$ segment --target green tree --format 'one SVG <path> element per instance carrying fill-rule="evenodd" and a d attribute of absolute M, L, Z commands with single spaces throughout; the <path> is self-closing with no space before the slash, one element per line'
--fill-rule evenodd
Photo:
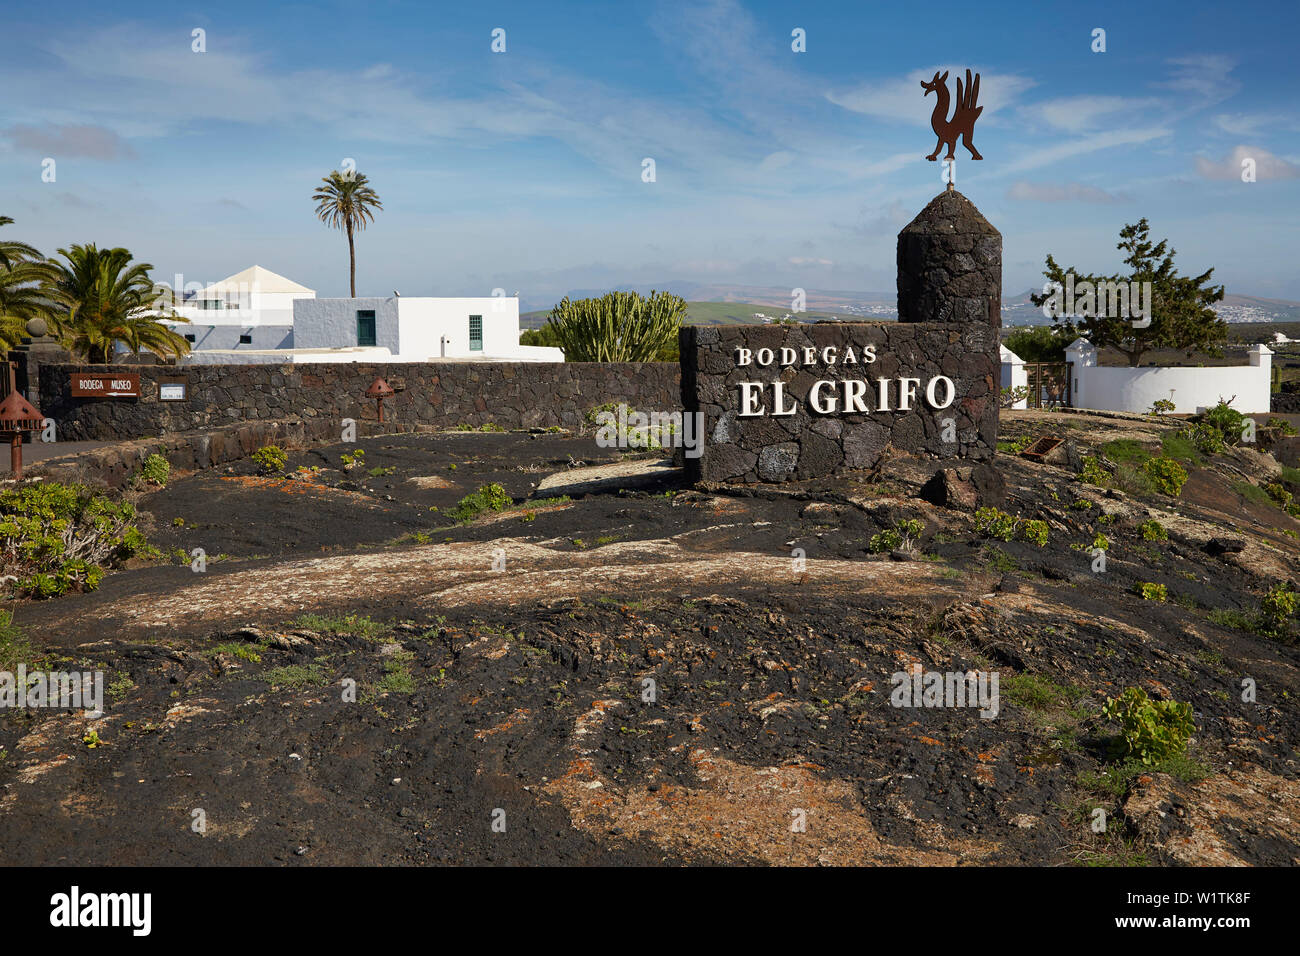
<path fill-rule="evenodd" d="M 1065 361 L 1065 350 L 1074 338 L 1066 334 L 1064 330 L 1051 326 L 1033 326 L 1017 329 L 1009 334 L 1004 342 L 1007 348 L 1027 363 L 1048 363 Z"/>
<path fill-rule="evenodd" d="M 312 198 L 317 202 L 316 215 L 324 223 L 333 228 L 343 229 L 347 237 L 349 248 L 351 297 L 356 298 L 355 269 L 355 233 L 363 230 L 366 224 L 374 221 L 374 210 L 382 210 L 383 206 L 376 192 L 370 187 L 366 176 L 353 170 L 345 173 L 335 170 L 322 179 L 322 185 L 318 186 Z"/>
<path fill-rule="evenodd" d="M 670 293 L 653 291 L 646 297 L 634 292 L 615 291 L 602 297 L 571 301 L 566 297 L 551 312 L 546 328 L 552 329 L 568 361 L 631 362 L 656 361 L 675 350 L 677 334 L 686 313 L 686 301 Z"/>
<path fill-rule="evenodd" d="M 1227 326 L 1211 306 L 1224 298 L 1224 286 L 1208 286 L 1214 268 L 1194 277 L 1180 275 L 1174 265 L 1175 250 L 1168 248 L 1167 239 L 1154 244 L 1150 239 L 1148 221 L 1144 218 L 1137 223 L 1124 225 L 1116 248 L 1124 252 L 1128 274 L 1107 276 L 1088 274 L 1061 268 L 1049 253 L 1043 275 L 1052 283 L 1064 287 L 1070 274 L 1076 289 L 1084 282 L 1099 290 L 1105 285 L 1113 289 L 1120 284 L 1151 283 L 1150 325 L 1135 327 L 1132 315 L 1110 314 L 1119 310 L 1104 308 L 1100 293 L 1092 307 L 1076 308 L 1072 315 L 1058 309 L 1060 292 L 1050 290 L 1030 297 L 1036 306 L 1049 305 L 1052 320 L 1072 339 L 1080 334 L 1098 348 L 1110 347 L 1126 356 L 1131 366 L 1137 366 L 1143 353 L 1156 348 L 1217 351 L 1217 346 L 1227 339 Z M 1136 312 L 1130 299 L 1130 312 Z"/>
<path fill-rule="evenodd" d="M 152 264 L 133 262 L 130 252 L 124 248 L 98 249 L 93 243 L 57 250 L 66 262 L 54 262 L 55 274 L 46 287 L 47 294 L 62 309 L 57 326 L 66 346 L 83 355 L 92 363 L 110 363 L 119 342 L 132 352 L 147 351 L 161 357 L 180 356 L 189 352 L 189 345 L 183 337 L 162 323 L 158 314 L 160 296 L 149 276 Z M 188 322 L 184 318 L 168 315 L 169 321 Z"/>
<path fill-rule="evenodd" d="M 6 349 L 16 346 L 24 335 L 26 323 L 33 318 L 44 318 L 52 328 L 56 326 L 55 309 L 44 288 L 54 278 L 55 270 L 33 246 L 14 240 L 0 239 L 0 342 Z M 0 215 L 0 226 L 13 224 L 13 218 Z"/>

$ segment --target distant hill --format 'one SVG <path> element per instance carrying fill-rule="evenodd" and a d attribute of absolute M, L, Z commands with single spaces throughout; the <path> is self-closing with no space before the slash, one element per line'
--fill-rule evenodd
<path fill-rule="evenodd" d="M 791 291 L 787 288 L 677 282 L 668 282 L 653 288 L 681 296 L 688 301 L 689 324 L 725 324 L 762 322 L 754 313 L 766 314 L 775 320 L 789 313 L 791 308 Z M 860 292 L 807 289 L 803 320 L 882 321 L 897 319 L 896 292 Z M 1218 307 L 1219 314 L 1230 324 L 1300 322 L 1300 302 L 1265 298 L 1229 293 Z M 1030 289 L 1020 294 L 1003 298 L 1002 322 L 1004 327 L 1047 324 L 1040 308 L 1033 305 L 1029 297 L 1039 289 Z M 521 307 L 532 307 L 520 317 L 521 328 L 537 328 L 544 323 L 554 302 L 545 305 L 526 296 L 521 298 Z M 569 299 L 596 297 L 609 293 L 610 289 L 581 289 L 568 292 Z M 651 287 L 618 286 L 621 291 L 639 291 L 647 295 Z"/>

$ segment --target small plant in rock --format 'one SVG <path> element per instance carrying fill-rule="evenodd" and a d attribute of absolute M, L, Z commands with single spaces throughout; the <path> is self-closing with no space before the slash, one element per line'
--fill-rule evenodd
<path fill-rule="evenodd" d="M 1278 417 L 1272 416 L 1266 420 L 1265 427 L 1277 430 L 1282 435 L 1288 437 L 1298 435 L 1297 429 L 1288 421 Z"/>
<path fill-rule="evenodd" d="M 1079 478 L 1083 483 L 1104 487 L 1109 485 L 1112 476 L 1110 472 L 1100 464 L 1099 459 L 1095 456 L 1084 456 L 1082 460 L 1082 469 L 1079 474 Z"/>
<path fill-rule="evenodd" d="M 1246 417 L 1221 398 L 1219 402 L 1202 416 L 1203 423 L 1219 432 L 1224 443 L 1230 446 L 1240 443 L 1246 424 Z"/>
<path fill-rule="evenodd" d="M 147 456 L 144 460 L 140 474 L 143 480 L 160 487 L 165 486 L 170 475 L 170 465 L 166 458 L 159 454 L 154 453 Z"/>
<path fill-rule="evenodd" d="M 1276 639 L 1285 639 L 1291 636 L 1291 622 L 1300 606 L 1300 595 L 1293 591 L 1288 583 L 1285 582 L 1272 586 L 1261 601 L 1261 631 L 1267 635 Z"/>
<path fill-rule="evenodd" d="M 1156 519 L 1151 519 L 1139 524 L 1138 529 L 1143 539 L 1147 541 L 1163 541 L 1168 540 L 1168 532 Z"/>
<path fill-rule="evenodd" d="M 1139 759 L 1145 766 L 1183 754 L 1194 729 L 1191 704 L 1172 700 L 1152 701 L 1141 687 L 1129 687 L 1117 698 L 1108 698 L 1102 709 L 1102 717 L 1119 725 L 1121 757 Z"/>
<path fill-rule="evenodd" d="M 513 499 L 498 482 L 481 487 L 476 491 L 462 498 L 450 513 L 451 517 L 457 522 L 466 523 L 486 512 L 499 512 L 513 505 Z"/>
<path fill-rule="evenodd" d="M 1020 523 L 1018 530 L 1018 535 L 1021 540 L 1035 544 L 1041 547 L 1046 545 L 1049 540 L 1050 529 L 1046 521 L 1031 519 Z"/>
<path fill-rule="evenodd" d="M 1147 582 L 1139 582 L 1134 585 L 1134 592 L 1145 600 L 1161 603 L 1166 602 L 1168 597 L 1166 585 L 1162 584 Z"/>
<path fill-rule="evenodd" d="M 1015 535 L 1017 520 L 1012 516 L 992 506 L 986 506 L 978 509 L 975 514 L 975 531 L 982 536 L 1003 541 L 1012 541 Z"/>
<path fill-rule="evenodd" d="M 1144 473 L 1158 491 L 1171 497 L 1177 497 L 1188 478 L 1187 472 L 1180 463 L 1171 458 L 1160 456 L 1146 461 L 1142 467 Z"/>
<path fill-rule="evenodd" d="M 905 519 L 895 523 L 894 527 L 873 535 L 868 544 L 868 550 L 872 553 L 884 553 L 896 550 L 915 551 L 915 539 L 920 537 L 924 530 L 924 523 L 917 519 Z"/>
<path fill-rule="evenodd" d="M 343 467 L 345 471 L 350 471 L 357 467 L 364 466 L 364 460 L 365 454 L 363 449 L 358 449 L 351 453 L 342 453 L 340 457 Z"/>
<path fill-rule="evenodd" d="M 277 445 L 268 445 L 257 449 L 251 456 L 252 460 L 256 463 L 263 474 L 276 474 L 282 472 L 287 462 L 287 453 Z"/>
<path fill-rule="evenodd" d="M 1178 437 L 1187 441 L 1202 455 L 1210 455 L 1221 454 L 1226 448 L 1222 433 L 1216 428 L 1204 423 L 1196 423 L 1180 433 Z"/>
<path fill-rule="evenodd" d="M 1147 414 L 1159 417 L 1174 411 L 1176 407 L 1175 403 L 1168 399 L 1158 399 L 1153 403 L 1152 407 Z"/>

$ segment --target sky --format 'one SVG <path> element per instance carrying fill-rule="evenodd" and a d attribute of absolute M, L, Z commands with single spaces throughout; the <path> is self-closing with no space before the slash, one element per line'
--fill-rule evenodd
<path fill-rule="evenodd" d="M 1294 55 L 1300 4 L 907 2 L 447 3 L 84 3 L 75 1 L 10 8 L 0 40 L 0 81 L 10 93 L 0 117 L 0 213 L 16 220 L 2 235 L 32 243 L 48 255 L 75 242 L 127 247 L 163 281 L 212 282 L 257 263 L 329 296 L 348 294 L 346 239 L 315 219 L 311 194 L 322 177 L 351 159 L 379 193 L 385 208 L 357 239 L 358 295 L 488 295 L 497 287 L 536 301 L 582 290 L 688 282 L 806 289 L 813 310 L 818 291 L 889 291 L 895 286 L 895 235 L 943 186 L 941 164 L 924 159 L 936 146 L 921 80 L 947 69 L 949 90 L 968 67 L 981 75 L 976 162 L 958 145 L 957 186 L 1004 235 L 1004 292 L 1041 288 L 1044 255 L 1088 273 L 1119 270 L 1118 230 L 1142 217 L 1175 247 L 1184 274 L 1213 268 L 1230 293 L 1300 300 L 1300 68 Z M 1255 182 L 1241 181 L 1246 160 L 1254 160 Z"/>

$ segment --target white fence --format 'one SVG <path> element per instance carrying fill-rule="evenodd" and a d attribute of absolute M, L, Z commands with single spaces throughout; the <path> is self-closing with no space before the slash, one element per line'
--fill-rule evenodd
<path fill-rule="evenodd" d="M 1232 407 L 1245 414 L 1270 412 L 1272 351 L 1261 343 L 1248 351 L 1249 364 L 1242 366 L 1195 367 L 1102 367 L 1097 364 L 1098 350 L 1081 337 L 1065 350 L 1071 376 L 1071 404 L 1077 408 L 1144 413 L 1150 411 L 1157 400 L 1163 399 L 1174 402 L 1174 414 L 1193 414 L 1215 405 L 1222 399 L 1230 402 Z M 1023 361 L 1003 346 L 1002 351 L 1002 387 L 1028 384 Z"/>
<path fill-rule="evenodd" d="M 1147 413 L 1158 399 L 1173 401 L 1175 414 L 1191 414 L 1214 406 L 1221 400 L 1229 400 L 1233 408 L 1245 414 L 1269 412 L 1271 397 L 1271 350 L 1260 343 L 1248 351 L 1249 364 L 1244 366 L 1131 368 L 1097 366 L 1097 349 L 1085 340 L 1079 338 L 1066 351 L 1066 358 L 1072 365 L 1074 407 Z"/>

